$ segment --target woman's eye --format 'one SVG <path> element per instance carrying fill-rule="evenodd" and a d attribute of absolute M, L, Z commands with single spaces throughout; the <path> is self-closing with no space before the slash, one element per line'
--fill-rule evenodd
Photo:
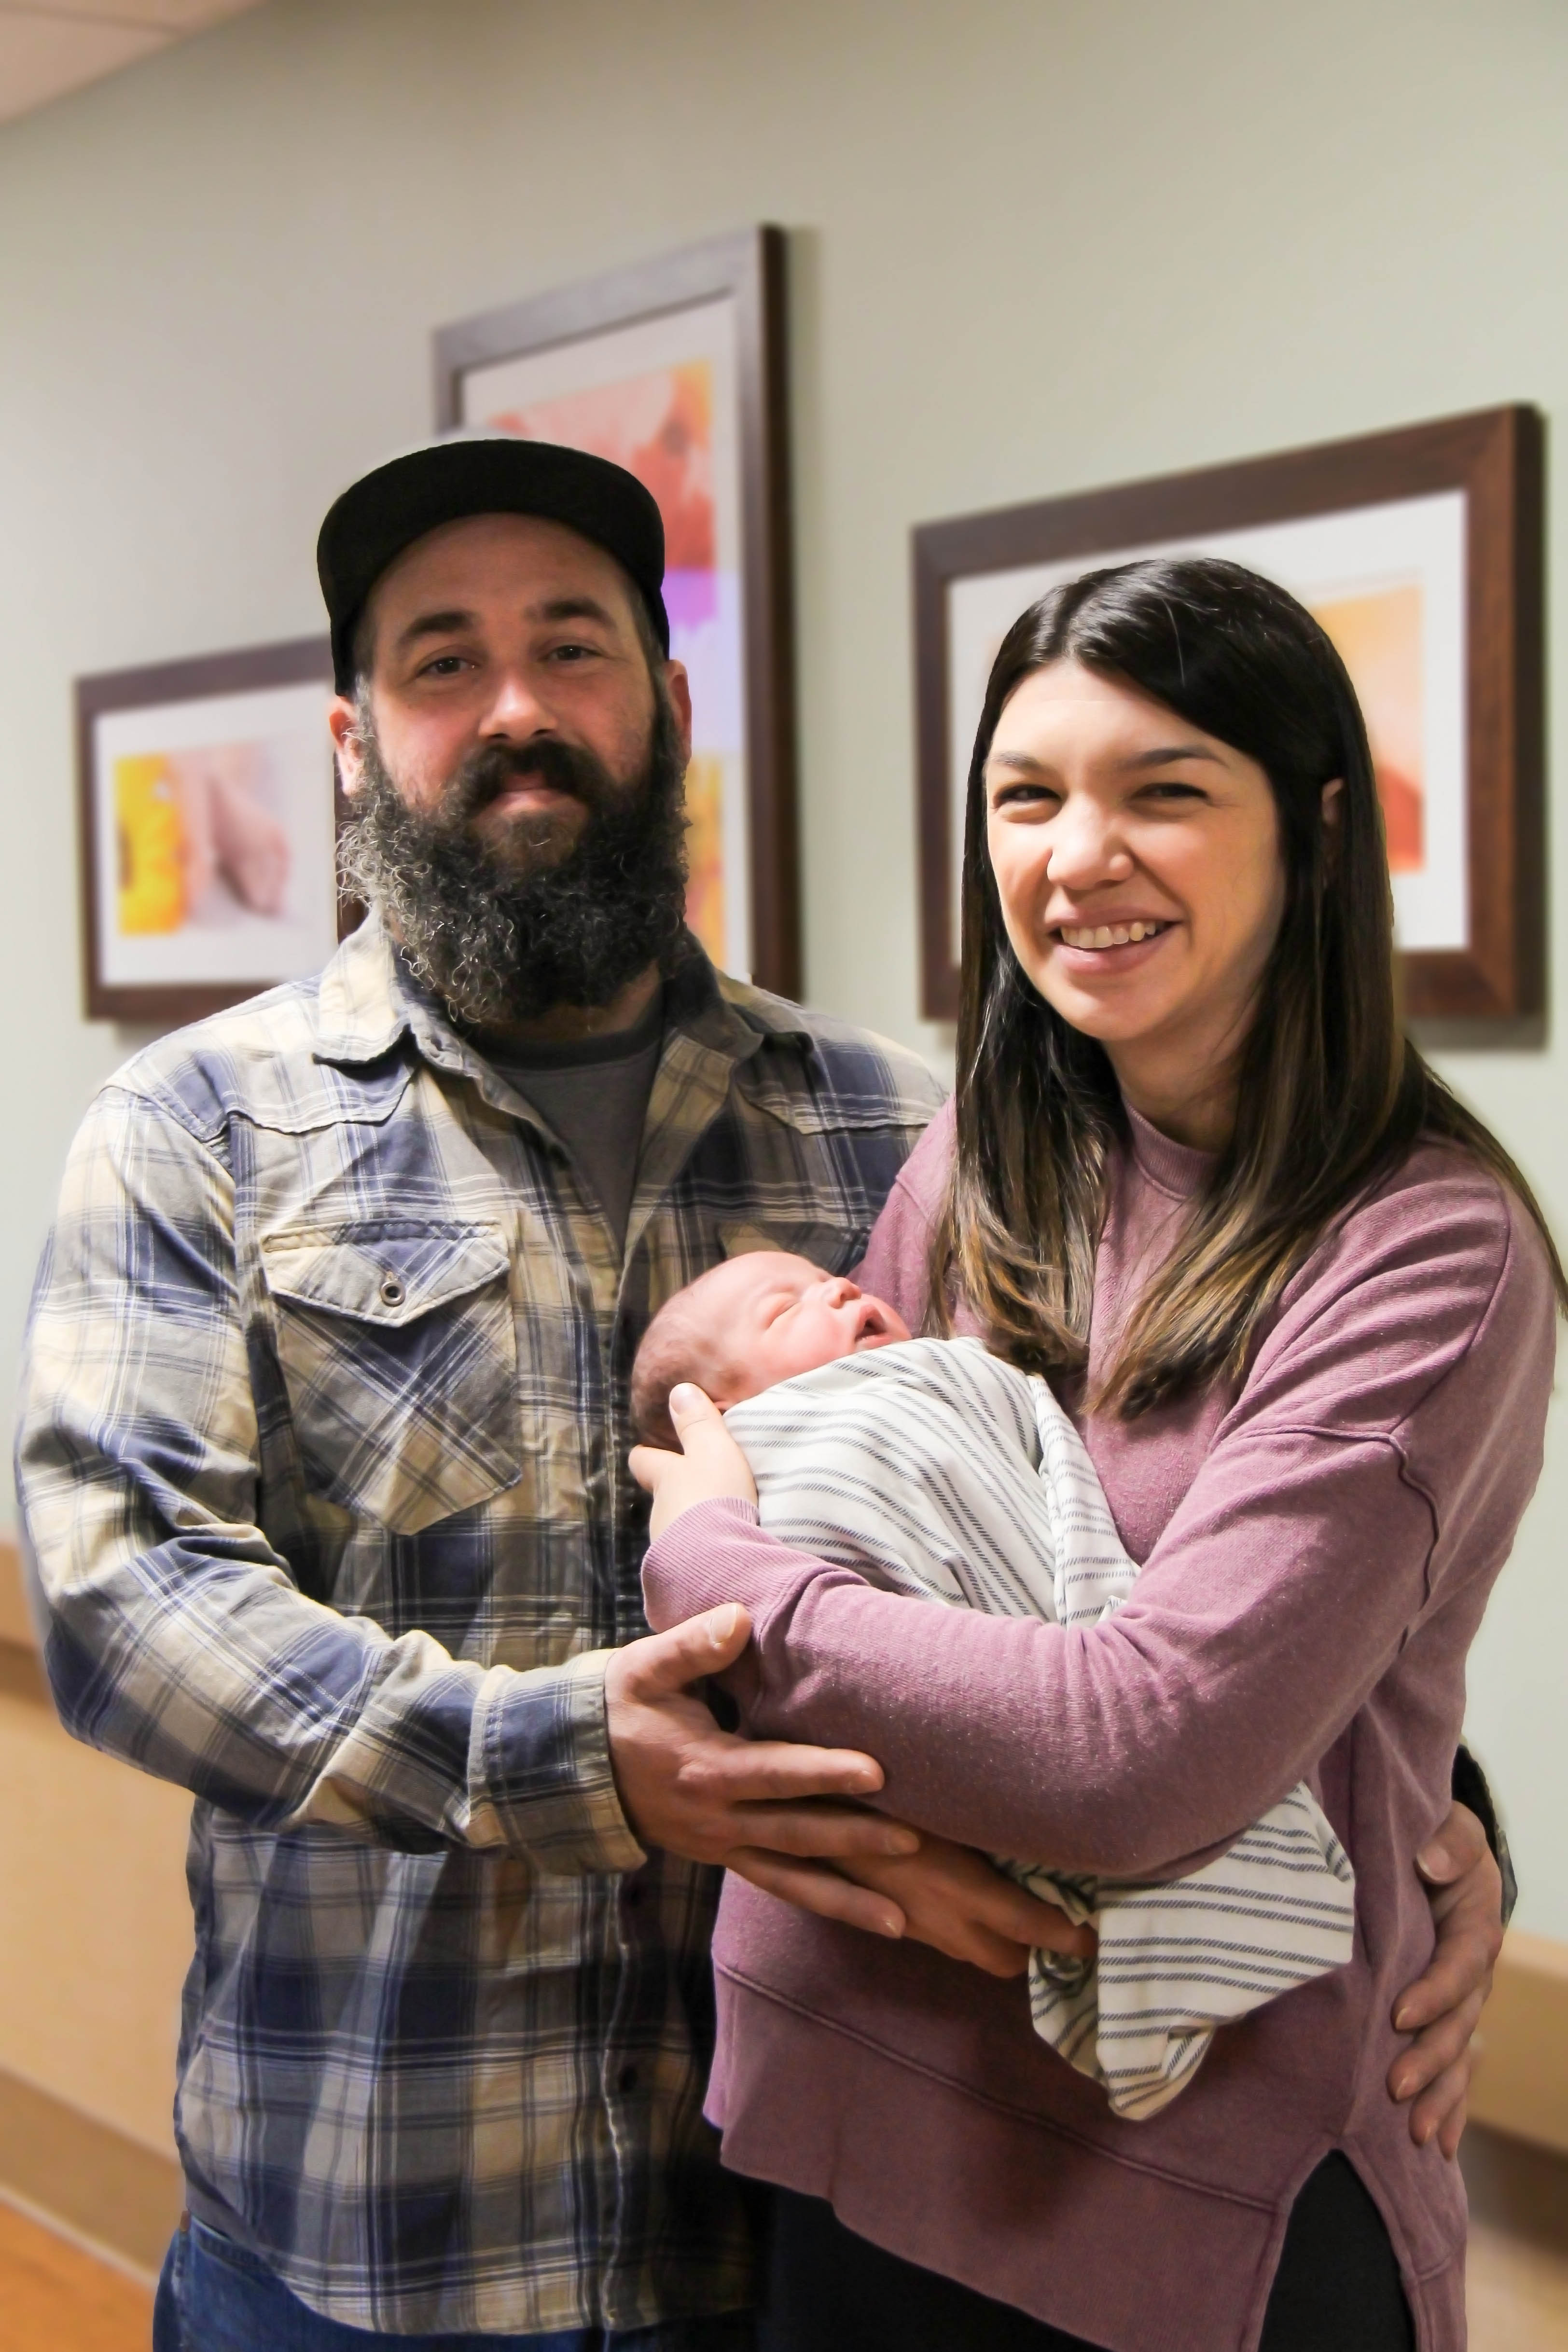
<path fill-rule="evenodd" d="M 1200 787 L 1180 780 L 1162 780 L 1145 786 L 1139 798 L 1166 803 L 1184 802 L 1206 803 L 1207 795 Z"/>
<path fill-rule="evenodd" d="M 1016 783 L 1002 787 L 993 796 L 991 807 L 997 811 L 1006 808 L 1036 808 L 1053 809 L 1059 804 L 1059 795 L 1049 788 L 1037 783 Z"/>

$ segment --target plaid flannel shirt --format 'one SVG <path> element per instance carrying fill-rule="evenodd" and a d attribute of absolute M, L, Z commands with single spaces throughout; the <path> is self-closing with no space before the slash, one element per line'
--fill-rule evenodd
<path fill-rule="evenodd" d="M 47 1662 L 64 1722 L 79 1736 L 195 1793 L 189 1859 L 196 1946 L 184 1997 L 175 2126 L 195 2210 L 248 2243 L 319 2313 L 389 2333 L 627 2328 L 747 2302 L 747 2242 L 737 2200 L 701 2114 L 712 2005 L 708 1948 L 718 1874 L 639 1850 L 616 1801 L 603 1709 L 605 1649 L 646 1632 L 638 1587 L 647 1512 L 626 1468 L 629 1362 L 652 1310 L 729 1251 L 776 1242 L 837 1271 L 857 1261 L 889 1183 L 939 1098 L 924 1066 L 891 1046 L 717 976 L 694 947 L 671 984 L 624 1256 L 548 1128 L 407 983 L 374 919 L 315 981 L 278 990 L 141 1053 L 98 1097 L 74 1146 L 35 1299 L 18 1444 L 18 1488 L 50 1615 Z"/>

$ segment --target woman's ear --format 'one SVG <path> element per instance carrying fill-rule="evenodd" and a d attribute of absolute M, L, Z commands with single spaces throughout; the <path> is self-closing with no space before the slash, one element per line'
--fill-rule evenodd
<path fill-rule="evenodd" d="M 1337 778 L 1323 785 L 1321 792 L 1321 814 L 1325 826 L 1331 829 L 1337 828 L 1340 816 L 1339 800 L 1343 791 L 1343 778 Z"/>

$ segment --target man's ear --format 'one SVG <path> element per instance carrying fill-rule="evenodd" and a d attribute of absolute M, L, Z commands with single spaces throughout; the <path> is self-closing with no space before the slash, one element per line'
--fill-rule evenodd
<path fill-rule="evenodd" d="M 341 787 L 345 798 L 353 800 L 363 787 L 363 777 L 357 702 L 344 696 L 336 695 L 329 707 L 328 723 L 334 748 Z"/>
<path fill-rule="evenodd" d="M 689 763 L 691 755 L 692 708 L 688 672 L 684 663 L 670 658 L 664 663 L 664 680 L 677 720 L 683 761 Z"/>

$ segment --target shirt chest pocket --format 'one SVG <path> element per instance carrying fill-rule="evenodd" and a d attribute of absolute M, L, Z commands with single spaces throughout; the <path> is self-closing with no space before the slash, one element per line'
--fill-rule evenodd
<path fill-rule="evenodd" d="M 522 1470 L 514 1320 L 509 1296 L 509 1253 L 500 1226 L 470 1223 L 383 1219 L 279 1233 L 262 1239 L 262 1261 L 274 1313 L 276 1344 L 309 1487 L 327 1499 L 405 1535 L 483 1502 L 518 1481 Z"/>

